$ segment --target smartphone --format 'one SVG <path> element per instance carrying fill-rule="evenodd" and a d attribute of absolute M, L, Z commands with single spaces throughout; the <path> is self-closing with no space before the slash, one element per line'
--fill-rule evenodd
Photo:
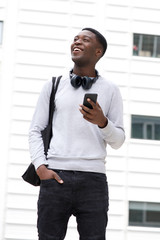
<path fill-rule="evenodd" d="M 91 109 L 92 109 L 92 105 L 86 100 L 89 98 L 95 103 L 96 103 L 98 95 L 99 94 L 93 93 L 86 93 L 84 96 L 84 98 L 83 105 Z"/>

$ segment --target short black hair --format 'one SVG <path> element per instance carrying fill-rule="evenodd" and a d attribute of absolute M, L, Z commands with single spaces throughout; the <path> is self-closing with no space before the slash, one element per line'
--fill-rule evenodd
<path fill-rule="evenodd" d="M 89 31 L 95 34 L 97 38 L 97 39 L 102 46 L 103 48 L 103 52 L 102 57 L 105 53 L 107 48 L 107 42 L 105 38 L 101 33 L 96 30 L 92 28 L 83 28 L 82 31 L 85 30 Z"/>

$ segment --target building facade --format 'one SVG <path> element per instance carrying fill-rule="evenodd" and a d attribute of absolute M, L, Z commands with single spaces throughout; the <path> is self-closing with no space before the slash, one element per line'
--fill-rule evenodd
<path fill-rule="evenodd" d="M 109 221 L 107 231 L 107 240 L 148 240 L 152 239 L 158 240 L 160 235 L 160 112 L 160 5 L 159 0 L 145 1 L 139 0 L 35 0 L 0 0 L 0 120 L 1 172 L 0 177 L 0 240 L 37 240 L 36 220 L 37 216 L 36 210 L 39 187 L 33 187 L 21 180 L 21 176 L 30 161 L 28 150 L 28 129 L 40 90 L 45 82 L 51 76 L 60 75 L 66 68 L 72 68 L 70 57 L 70 45 L 75 34 L 85 27 L 91 27 L 95 28 L 104 34 L 108 42 L 108 50 L 97 66 L 98 71 L 119 86 L 122 95 L 124 106 L 124 122 L 126 134 L 125 144 L 118 150 L 113 150 L 108 146 L 108 155 L 106 159 L 106 170 L 109 186 L 110 203 L 109 212 Z M 66 240 L 78 239 L 75 219 L 71 218 L 69 224 Z"/>

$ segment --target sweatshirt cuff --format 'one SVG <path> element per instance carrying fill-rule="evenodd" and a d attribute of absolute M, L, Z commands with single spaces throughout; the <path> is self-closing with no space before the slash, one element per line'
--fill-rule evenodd
<path fill-rule="evenodd" d="M 48 163 L 47 160 L 43 158 L 38 158 L 32 162 L 35 167 L 36 171 L 38 168 L 39 167 L 42 165 L 46 165 L 47 167 Z"/>
<path fill-rule="evenodd" d="M 108 123 L 106 127 L 102 128 L 99 128 L 102 134 L 102 135 L 107 136 L 105 135 L 110 136 L 112 134 L 113 130 L 114 127 L 112 122 L 108 119 Z"/>

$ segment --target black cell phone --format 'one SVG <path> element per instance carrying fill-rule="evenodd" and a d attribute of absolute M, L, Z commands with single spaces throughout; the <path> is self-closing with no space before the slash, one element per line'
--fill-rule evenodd
<path fill-rule="evenodd" d="M 99 94 L 93 93 L 86 93 L 84 96 L 84 98 L 83 105 L 91 109 L 92 109 L 92 105 L 86 100 L 89 98 L 95 103 L 96 103 L 98 95 Z"/>

